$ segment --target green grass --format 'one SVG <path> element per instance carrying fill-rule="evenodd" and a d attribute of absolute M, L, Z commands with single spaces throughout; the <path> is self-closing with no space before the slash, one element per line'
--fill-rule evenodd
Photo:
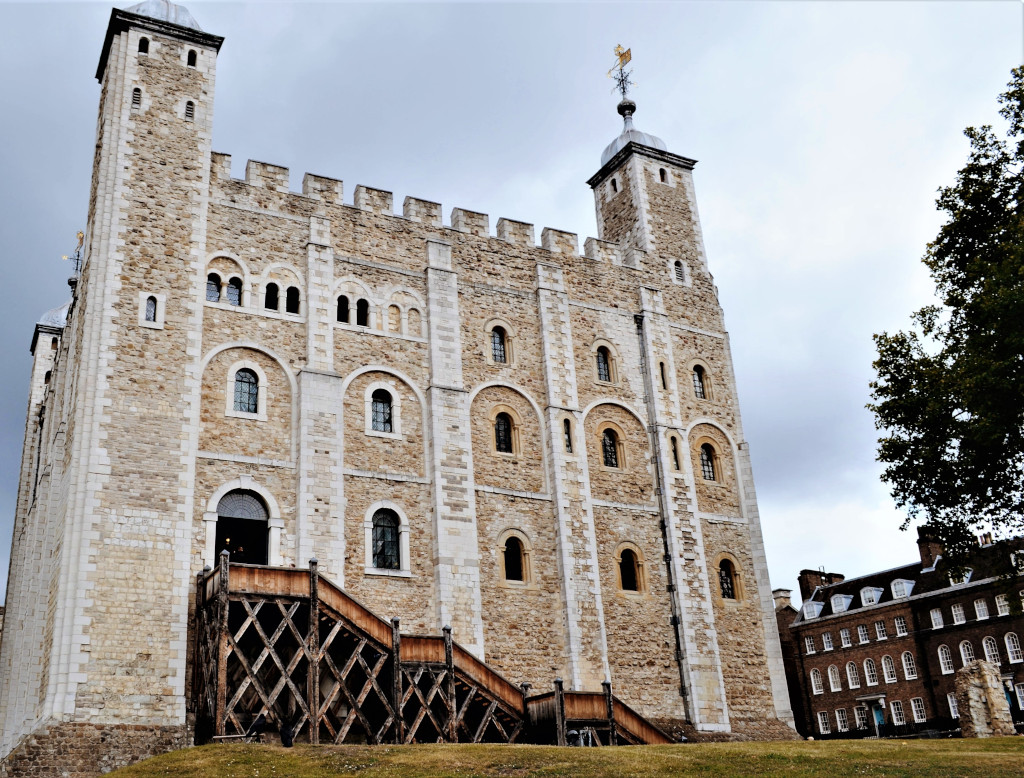
<path fill-rule="evenodd" d="M 788 777 L 899 776 L 1024 776 L 1024 736 L 976 740 L 942 740 L 692 744 L 683 745 L 584 749 L 529 746 L 458 745 L 297 747 L 288 750 L 279 746 L 231 744 L 200 747 L 169 753 L 111 773 L 115 778 L 157 778 L 197 776 L 204 778 L 322 778 L 338 776 L 419 778 L 423 776 L 461 778 L 480 776 L 515 778 L 558 776 L 584 776 L 588 778 L 618 778 L 622 776 L 784 776 Z"/>

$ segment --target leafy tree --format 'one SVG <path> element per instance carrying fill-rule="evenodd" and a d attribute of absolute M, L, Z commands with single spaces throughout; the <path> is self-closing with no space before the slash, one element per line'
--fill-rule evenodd
<path fill-rule="evenodd" d="M 1000 113 L 1009 124 L 1006 141 L 999 139 L 989 125 L 964 130 L 971 143 L 970 157 L 952 186 L 940 188 L 936 206 L 949 217 L 922 259 L 933 279 L 940 304 L 926 307 L 912 315 L 912 331 L 875 335 L 877 380 L 871 383 L 876 426 L 885 435 L 879 439 L 878 460 L 886 465 L 883 475 L 898 505 L 909 513 L 903 529 L 914 519 L 924 519 L 925 528 L 946 546 L 946 560 L 961 565 L 976 542 L 974 533 L 988 523 L 1000 537 L 1019 533 L 1024 522 L 1024 220 L 1024 65 L 1014 69 L 1007 91 L 999 97 Z"/>

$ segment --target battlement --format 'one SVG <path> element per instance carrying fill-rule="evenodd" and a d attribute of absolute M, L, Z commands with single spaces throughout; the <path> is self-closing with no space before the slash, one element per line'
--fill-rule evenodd
<path fill-rule="evenodd" d="M 566 257 L 581 258 L 611 265 L 640 268 L 645 253 L 634 249 L 624 250 L 619 244 L 594 238 L 586 238 L 582 256 L 579 247 L 579 236 L 575 233 L 547 227 L 542 228 L 540 244 L 536 243 L 536 229 L 534 224 L 504 217 L 497 219 L 495 236 L 490 233 L 490 218 L 487 214 L 456 207 L 451 212 L 449 225 L 444 224 L 441 203 L 410 196 L 404 197 L 401 215 L 394 213 L 394 197 L 393 192 L 358 184 L 354 189 L 351 207 L 374 214 L 399 218 L 441 229 L 447 228 L 478 237 L 496 239 L 512 245 L 539 249 Z M 290 171 L 286 167 L 248 159 L 244 180 L 231 177 L 231 154 L 212 152 L 211 157 L 211 181 L 215 184 L 243 184 L 265 192 L 273 192 L 284 196 L 304 198 L 328 206 L 345 205 L 343 180 L 309 173 L 303 175 L 301 193 L 290 190 Z"/>

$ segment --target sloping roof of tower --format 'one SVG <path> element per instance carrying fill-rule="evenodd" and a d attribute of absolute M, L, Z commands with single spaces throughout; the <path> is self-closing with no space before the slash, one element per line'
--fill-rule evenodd
<path fill-rule="evenodd" d="M 664 141 L 656 136 L 635 129 L 630 123 L 624 131 L 606 147 L 601 156 L 601 162 L 602 166 L 606 164 L 622 149 L 631 142 L 667 152 L 667 146 Z"/>
<path fill-rule="evenodd" d="M 71 301 L 69 301 L 58 307 L 49 310 L 41 317 L 37 323 L 39 325 L 51 327 L 62 328 L 66 325 L 68 311 Z"/>
<path fill-rule="evenodd" d="M 178 5 L 167 0 L 143 0 L 145 1 L 125 9 L 128 12 L 144 16 L 200 31 L 202 29 L 185 6 Z"/>

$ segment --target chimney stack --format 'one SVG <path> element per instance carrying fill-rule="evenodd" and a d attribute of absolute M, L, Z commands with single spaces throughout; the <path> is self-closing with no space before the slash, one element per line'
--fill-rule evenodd
<path fill-rule="evenodd" d="M 772 590 L 772 594 L 776 611 L 780 610 L 786 607 L 791 607 L 791 590 L 781 588 Z"/>
<path fill-rule="evenodd" d="M 943 553 L 943 545 L 938 541 L 934 539 L 928 530 L 924 527 L 918 527 L 918 545 L 923 568 L 933 568 L 937 558 Z"/>
<path fill-rule="evenodd" d="M 802 600 L 805 602 L 809 600 L 817 587 L 822 587 L 827 586 L 841 582 L 846 579 L 844 575 L 836 573 L 826 573 L 823 569 L 817 570 L 812 570 L 807 569 L 799 571 L 798 582 Z"/>

